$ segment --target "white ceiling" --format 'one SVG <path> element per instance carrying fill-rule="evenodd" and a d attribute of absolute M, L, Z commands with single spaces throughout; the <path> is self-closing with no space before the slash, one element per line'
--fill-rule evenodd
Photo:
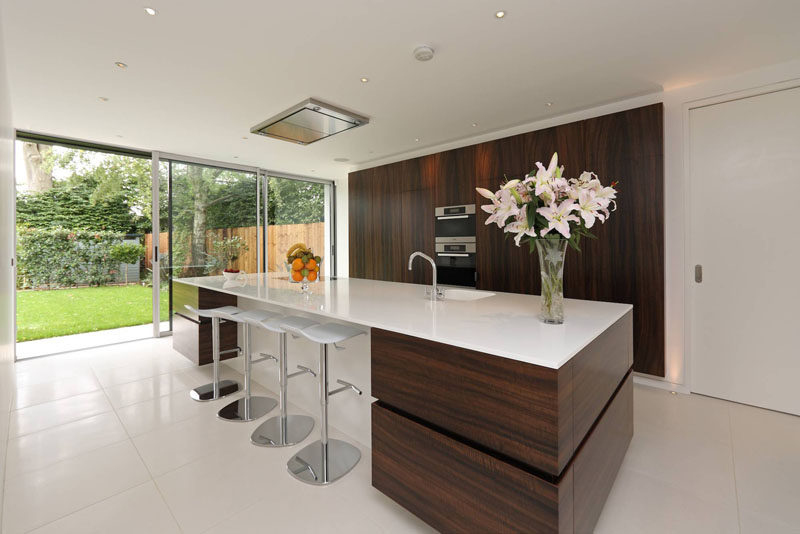
<path fill-rule="evenodd" d="M 635 95 L 653 92 L 800 57 L 800 0 L 308 0 L 301 2 L 269 0 L 3 0 L 1 11 L 16 128 L 132 147 L 158 150 L 334 179 L 344 175 L 350 166 Z M 308 97 L 315 97 L 369 116 L 372 123 L 305 147 L 248 134 L 251 126 Z M 436 58 L 424 64 L 413 59 L 412 50 L 423 43 L 436 49 Z M 144 13 L 145 4 L 159 10 L 155 18 Z M 504 8 L 509 15 L 498 21 L 493 13 Z M 114 66 L 115 60 L 129 64 L 127 71 Z M 334 158 L 349 158 L 351 163 L 335 163 Z"/>

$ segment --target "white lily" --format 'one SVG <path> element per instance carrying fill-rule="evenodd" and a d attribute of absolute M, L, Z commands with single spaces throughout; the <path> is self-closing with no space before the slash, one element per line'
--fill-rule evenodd
<path fill-rule="evenodd" d="M 484 210 L 492 214 L 487 219 L 485 223 L 487 225 L 494 223 L 501 228 L 505 227 L 506 220 L 510 217 L 515 216 L 519 213 L 519 209 L 509 189 L 502 189 L 496 193 L 497 197 L 494 202 L 494 206 L 484 206 Z M 489 210 L 485 209 L 489 207 Z"/>
<path fill-rule="evenodd" d="M 505 226 L 504 231 L 508 233 L 516 233 L 514 241 L 518 248 L 520 245 L 521 239 L 525 236 L 535 237 L 536 233 L 535 229 L 528 226 L 527 215 L 527 204 L 522 206 L 516 216 L 514 221 Z"/>
<path fill-rule="evenodd" d="M 496 194 L 484 188 L 476 188 L 476 191 L 482 196 L 488 199 L 493 201 L 496 200 Z"/>
<path fill-rule="evenodd" d="M 592 227 L 597 219 L 604 223 L 605 217 L 600 211 L 604 208 L 597 200 L 596 196 L 593 190 L 585 189 L 580 189 L 578 193 L 578 201 L 577 210 L 584 222 L 587 229 Z"/>
<path fill-rule="evenodd" d="M 567 239 L 570 239 L 570 227 L 569 222 L 580 222 L 580 218 L 571 213 L 577 208 L 573 199 L 564 200 L 561 204 L 552 203 L 548 206 L 538 208 L 537 212 L 546 218 L 548 222 L 548 228 L 542 229 L 540 235 L 544 236 L 554 229 Z"/>

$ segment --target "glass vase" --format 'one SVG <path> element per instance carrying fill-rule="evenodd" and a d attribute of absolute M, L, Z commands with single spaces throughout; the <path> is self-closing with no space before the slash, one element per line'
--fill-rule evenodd
<path fill-rule="evenodd" d="M 540 238 L 535 240 L 538 254 L 541 278 L 541 308 L 540 319 L 547 324 L 560 324 L 564 323 L 563 298 L 563 269 L 568 241 L 564 239 L 554 239 Z"/>

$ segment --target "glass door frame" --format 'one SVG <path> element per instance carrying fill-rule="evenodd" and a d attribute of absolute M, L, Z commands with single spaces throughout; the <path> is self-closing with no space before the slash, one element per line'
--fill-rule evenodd
<path fill-rule="evenodd" d="M 153 259 L 153 280 L 159 280 L 159 284 L 153 283 L 153 337 L 160 337 L 172 335 L 170 319 L 170 330 L 162 331 L 160 317 L 160 285 L 162 265 L 158 253 L 158 243 L 161 230 L 161 216 L 160 212 L 161 190 L 161 175 L 160 171 L 161 161 L 169 164 L 167 199 L 171 206 L 171 163 L 178 163 L 203 166 L 248 173 L 256 176 L 257 184 L 256 212 L 257 216 L 256 226 L 261 229 L 264 222 L 262 215 L 265 208 L 261 204 L 263 186 L 261 169 L 257 167 L 236 164 L 163 152 L 153 151 L 151 172 L 153 196 L 152 200 L 153 220 Z M 266 250 L 261 240 L 257 240 L 257 257 L 262 256 L 261 251 Z M 169 212 L 168 225 L 171 225 L 172 216 Z M 171 227 L 164 230 L 170 233 L 170 242 L 171 244 Z M 170 276 L 170 307 L 171 305 L 171 280 Z M 262 266 L 259 265 L 258 273 L 262 273 Z M 168 265 L 162 267 L 169 269 Z M 170 245 L 170 255 L 172 250 Z"/>
<path fill-rule="evenodd" d="M 334 180 L 292 174 L 261 168 L 156 151 L 153 150 L 151 158 L 152 190 L 153 262 L 153 280 L 159 280 L 159 284 L 153 283 L 153 338 L 172 335 L 171 330 L 161 331 L 160 310 L 160 283 L 162 266 L 158 254 L 158 244 L 161 231 L 161 216 L 160 212 L 161 190 L 160 162 L 193 164 L 251 173 L 257 177 L 257 226 L 262 233 L 261 239 L 257 240 L 257 257 L 261 258 L 258 274 L 267 272 L 269 248 L 268 237 L 268 206 L 269 192 L 268 181 L 270 177 L 316 183 L 325 185 L 325 224 L 326 241 L 330 258 L 329 276 L 336 276 L 337 253 L 336 240 L 336 186 Z M 169 227 L 166 231 L 172 231 Z"/>

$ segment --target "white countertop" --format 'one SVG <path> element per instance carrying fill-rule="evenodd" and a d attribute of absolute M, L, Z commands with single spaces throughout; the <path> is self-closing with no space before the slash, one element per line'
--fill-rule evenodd
<path fill-rule="evenodd" d="M 555 369 L 559 368 L 630 310 L 633 306 L 625 304 L 565 299 L 565 323 L 561 325 L 546 325 L 538 319 L 540 296 L 503 293 L 473 301 L 445 301 L 432 302 L 423 295 L 428 286 L 350 278 L 339 278 L 310 284 L 310 295 L 303 295 L 299 284 L 289 283 L 284 273 L 244 275 L 236 282 L 226 281 L 223 276 L 184 278 L 175 281 L 287 308 L 408 335 Z"/>

